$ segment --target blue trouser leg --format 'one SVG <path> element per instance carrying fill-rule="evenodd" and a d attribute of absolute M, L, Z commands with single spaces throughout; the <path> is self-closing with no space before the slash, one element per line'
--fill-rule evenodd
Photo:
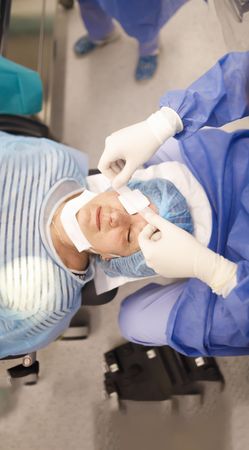
<path fill-rule="evenodd" d="M 154 283 L 144 287 L 138 291 L 129 296 L 122 302 L 119 315 L 119 325 L 121 330 L 121 334 L 128 340 L 143 345 L 167 345 L 167 328 L 171 310 L 184 289 L 185 283 L 182 283 L 176 283 L 165 286 L 161 286 Z"/>
<path fill-rule="evenodd" d="M 154 39 L 150 41 L 146 42 L 139 42 L 139 55 L 140 57 L 145 56 L 152 55 L 156 54 L 159 46 L 159 37 L 157 34 Z"/>
<path fill-rule="evenodd" d="M 96 41 L 101 40 L 113 31 L 114 25 L 111 18 L 100 6 L 96 0 L 78 0 L 82 19 L 88 32 L 89 37 L 92 41 Z"/>

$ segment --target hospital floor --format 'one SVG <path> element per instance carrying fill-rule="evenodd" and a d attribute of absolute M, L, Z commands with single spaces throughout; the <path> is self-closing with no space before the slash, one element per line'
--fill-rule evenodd
<path fill-rule="evenodd" d="M 124 342 L 119 332 L 117 320 L 120 303 L 125 296 L 139 288 L 141 282 L 120 287 L 116 297 L 111 303 L 98 307 L 89 307 L 85 309 L 90 321 L 90 333 L 88 339 L 81 341 L 57 341 L 37 354 L 41 367 L 38 385 L 11 390 L 8 386 L 4 369 L 11 364 L 3 363 L 0 368 L 0 449 L 5 450 L 148 450 L 196 450 L 244 450 L 248 448 L 249 436 L 248 420 L 249 414 L 249 358 L 216 358 L 226 382 L 223 392 L 217 384 L 207 383 L 202 403 L 197 403 L 191 398 L 180 399 L 178 411 L 172 412 L 170 402 L 148 403 L 125 402 L 126 411 L 114 411 L 103 393 L 103 353 Z M 197 0 L 192 0 L 180 10 L 164 28 L 161 34 L 160 68 L 152 81 L 136 84 L 133 75 L 137 57 L 135 41 L 122 33 L 120 40 L 93 53 L 84 58 L 76 58 L 72 51 L 73 42 L 84 32 L 76 5 L 73 10 L 59 12 L 65 22 L 66 68 L 60 77 L 64 77 L 64 90 L 63 125 L 61 129 L 61 137 L 65 143 L 88 153 L 90 167 L 95 168 L 103 148 L 105 137 L 115 130 L 143 119 L 157 108 L 160 96 L 167 90 L 186 87 L 213 64 L 227 50 L 212 2 L 207 3 Z"/>

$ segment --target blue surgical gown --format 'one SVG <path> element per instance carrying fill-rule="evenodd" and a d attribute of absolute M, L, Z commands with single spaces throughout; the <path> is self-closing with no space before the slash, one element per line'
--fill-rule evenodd
<path fill-rule="evenodd" d="M 120 323 L 125 336 L 134 341 L 146 345 L 161 345 L 168 344 L 180 352 L 190 356 L 205 355 L 238 355 L 249 354 L 249 130 L 242 130 L 231 133 L 209 128 L 196 132 L 202 125 L 219 126 L 229 121 L 248 115 L 249 111 L 249 52 L 245 53 L 233 53 L 225 56 L 206 74 L 191 86 L 189 90 L 166 94 L 162 104 L 173 107 L 181 115 L 185 128 L 179 137 L 181 152 L 184 162 L 205 189 L 212 209 L 213 226 L 209 247 L 238 264 L 237 285 L 225 299 L 212 293 L 207 285 L 196 279 L 189 280 L 171 287 L 161 287 L 153 285 L 127 298 L 121 308 Z M 164 148 L 162 147 L 154 158 L 153 163 L 163 160 Z"/>
<path fill-rule="evenodd" d="M 235 120 L 249 115 L 249 51 L 247 52 L 232 52 L 224 56 L 208 71 L 185 90 L 175 90 L 168 92 L 161 98 L 160 105 L 170 107 L 176 111 L 182 119 L 184 127 L 182 132 L 176 135 L 176 138 L 181 140 L 188 137 L 204 126 L 218 127 Z"/>

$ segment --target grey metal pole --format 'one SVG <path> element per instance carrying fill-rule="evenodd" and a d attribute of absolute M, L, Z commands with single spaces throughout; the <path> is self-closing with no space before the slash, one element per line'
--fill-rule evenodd
<path fill-rule="evenodd" d="M 11 0 L 0 0 L 0 54 L 3 55 L 5 51 L 6 40 L 9 26 L 10 15 L 11 9 Z"/>

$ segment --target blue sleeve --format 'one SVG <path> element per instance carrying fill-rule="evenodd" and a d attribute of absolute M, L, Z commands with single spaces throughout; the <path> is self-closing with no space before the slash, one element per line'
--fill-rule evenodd
<path fill-rule="evenodd" d="M 249 52 L 233 52 L 224 56 L 207 72 L 196 81 L 188 88 L 184 90 L 176 90 L 166 93 L 161 99 L 160 106 L 166 106 L 175 110 L 182 119 L 184 127 L 183 131 L 174 137 L 182 139 L 188 137 L 204 126 L 209 126 L 218 127 L 235 120 L 249 115 Z"/>
<path fill-rule="evenodd" d="M 241 333 L 245 340 L 244 345 L 248 348 L 249 338 L 249 265 L 248 261 L 241 261 L 238 263 L 237 276 L 237 285 L 224 300 L 224 306 L 230 313 L 234 321 Z"/>

